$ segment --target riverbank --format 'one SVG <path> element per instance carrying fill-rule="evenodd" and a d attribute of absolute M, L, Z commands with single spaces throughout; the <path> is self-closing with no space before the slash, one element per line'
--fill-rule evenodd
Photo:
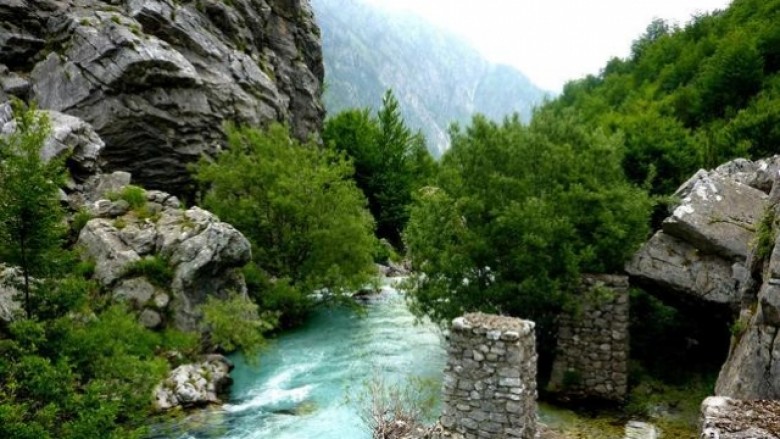
<path fill-rule="evenodd" d="M 446 355 L 443 335 L 437 326 L 425 321 L 419 322 L 407 309 L 403 295 L 394 289 L 392 280 L 384 280 L 380 293 L 365 301 L 363 314 L 344 308 L 324 308 L 317 310 L 303 326 L 280 334 L 260 354 L 256 361 L 248 361 L 238 355 L 231 357 L 236 366 L 232 374 L 234 384 L 227 404 L 184 416 L 156 427 L 152 439 L 246 439 L 263 438 L 286 439 L 370 439 L 370 433 L 360 417 L 360 397 L 367 383 L 379 376 L 390 384 L 407 383 L 412 378 L 438 398 Z M 540 407 L 540 418 L 559 439 L 623 439 L 625 425 L 632 417 L 620 411 L 575 411 L 543 403 Z M 667 438 L 683 439 L 696 437 L 697 408 L 679 400 L 687 392 L 683 389 L 672 390 L 655 385 L 637 388 L 644 394 L 646 406 L 627 406 L 631 410 L 648 410 L 658 406 L 657 418 L 646 418 L 658 425 Z"/>

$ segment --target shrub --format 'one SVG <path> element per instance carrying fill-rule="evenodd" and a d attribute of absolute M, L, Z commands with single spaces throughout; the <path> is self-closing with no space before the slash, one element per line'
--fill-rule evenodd
<path fill-rule="evenodd" d="M 228 149 L 211 162 L 204 159 L 198 166 L 196 177 L 205 190 L 204 206 L 240 230 L 252 242 L 254 263 L 266 279 L 278 279 L 298 291 L 296 295 L 307 296 L 318 290 L 326 290 L 337 298 L 357 289 L 371 279 L 375 271 L 372 258 L 374 248 L 373 221 L 366 207 L 365 199 L 350 178 L 352 171 L 351 164 L 343 155 L 330 150 L 324 150 L 311 143 L 302 145 L 291 137 L 287 127 L 276 124 L 263 131 L 251 128 L 228 127 Z"/>
<path fill-rule="evenodd" d="M 238 294 L 233 293 L 225 300 L 210 296 L 202 307 L 204 318 L 204 328 L 208 333 L 210 344 L 216 346 L 227 352 L 239 350 L 248 356 L 255 353 L 264 343 L 263 333 L 274 328 L 275 324 L 275 318 L 268 314 L 260 315 L 258 305 Z"/>
<path fill-rule="evenodd" d="M 159 256 L 149 256 L 132 263 L 128 265 L 125 272 L 125 276 L 143 276 L 153 284 L 164 289 L 169 289 L 173 278 L 173 270 L 165 259 Z"/>
<path fill-rule="evenodd" d="M 767 208 L 758 224 L 752 244 L 755 256 L 759 260 L 764 260 L 769 257 L 775 245 L 776 233 L 776 219 L 774 210 L 771 208 Z"/>
<path fill-rule="evenodd" d="M 140 209 L 146 205 L 147 201 L 146 196 L 146 192 L 143 188 L 133 185 L 127 185 L 118 192 L 112 192 L 107 194 L 107 198 L 112 201 L 123 200 L 127 202 L 132 210 L 136 210 Z"/>
<path fill-rule="evenodd" d="M 372 435 L 372 439 L 393 439 L 403 437 L 431 421 L 438 400 L 439 388 L 434 381 L 415 377 L 404 383 L 388 383 L 387 379 L 376 371 L 374 376 L 364 383 L 362 390 L 355 395 L 351 395 L 347 399 L 354 399 L 361 419 Z"/>
<path fill-rule="evenodd" d="M 71 228 L 75 234 L 79 233 L 93 217 L 91 213 L 87 210 L 81 207 L 73 216 L 71 223 Z"/>

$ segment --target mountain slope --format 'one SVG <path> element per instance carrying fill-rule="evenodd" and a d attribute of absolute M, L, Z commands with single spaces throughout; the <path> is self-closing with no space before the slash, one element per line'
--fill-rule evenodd
<path fill-rule="evenodd" d="M 313 0 L 313 6 L 322 31 L 323 47 L 326 70 L 326 86 L 324 101 L 328 112 L 332 114 L 350 107 L 365 107 L 378 108 L 384 90 L 392 88 L 401 104 L 407 124 L 423 131 L 428 141 L 429 148 L 437 156 L 448 147 L 447 127 L 453 122 L 467 122 L 474 113 L 479 112 L 497 120 L 517 111 L 526 120 L 530 117 L 532 108 L 544 98 L 545 92 L 534 85 L 522 73 L 511 67 L 492 64 L 458 37 L 436 29 L 423 20 L 414 16 L 382 10 L 358 0 Z"/>

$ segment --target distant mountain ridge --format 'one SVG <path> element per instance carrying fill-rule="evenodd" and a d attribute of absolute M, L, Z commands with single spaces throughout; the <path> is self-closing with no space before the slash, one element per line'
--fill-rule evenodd
<path fill-rule="evenodd" d="M 414 129 L 421 129 L 425 135 L 431 152 L 438 156 L 449 146 L 448 127 L 453 122 L 466 123 L 474 113 L 481 113 L 496 121 L 517 111 L 525 121 L 529 119 L 534 106 L 542 102 L 547 93 L 533 84 L 527 77 L 513 67 L 491 63 L 459 37 L 436 28 L 421 18 L 412 15 L 384 10 L 359 0 L 312 0 L 318 23 L 322 30 L 323 49 L 326 71 L 324 100 L 327 111 L 332 114 L 347 108 L 358 107 L 379 108 L 383 91 L 391 87 L 399 101 L 407 124 Z"/>

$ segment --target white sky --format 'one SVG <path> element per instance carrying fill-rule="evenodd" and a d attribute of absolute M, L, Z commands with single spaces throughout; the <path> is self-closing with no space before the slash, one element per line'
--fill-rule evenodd
<path fill-rule="evenodd" d="M 566 81 L 579 78 L 591 73 L 598 73 L 608 60 L 614 56 L 625 57 L 630 54 L 631 43 L 642 34 L 653 18 L 661 18 L 684 24 L 696 13 L 706 12 L 727 7 L 731 0 L 366 0 L 372 3 L 395 9 L 411 11 L 439 26 L 459 34 L 492 61 L 512 65 L 527 75 L 537 86 L 559 93 Z"/>

